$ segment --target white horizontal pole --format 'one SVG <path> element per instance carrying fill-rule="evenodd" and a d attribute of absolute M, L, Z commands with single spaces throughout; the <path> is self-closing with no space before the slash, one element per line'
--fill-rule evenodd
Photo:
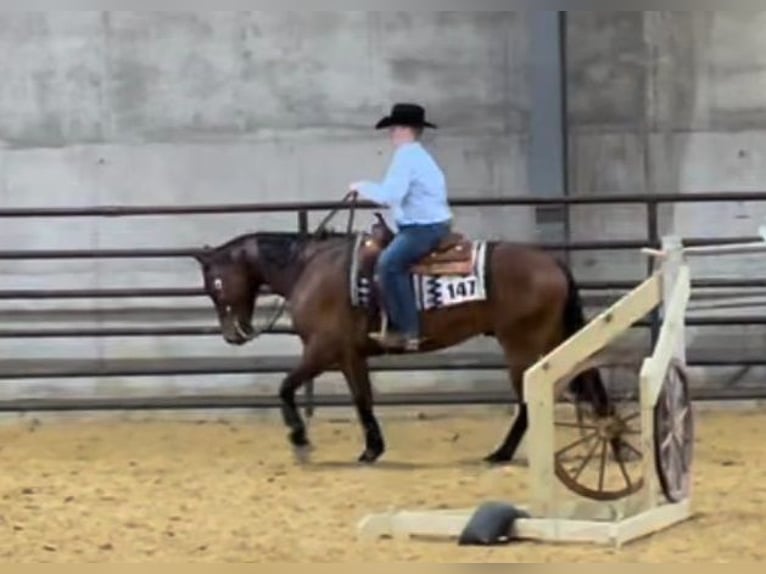
<path fill-rule="evenodd" d="M 766 252 L 766 241 L 762 242 L 755 242 L 736 244 L 728 244 L 712 245 L 693 247 L 687 247 L 682 249 L 683 255 L 701 256 L 712 255 L 741 254 Z M 642 248 L 641 253 L 648 256 L 659 258 L 666 258 L 667 254 L 665 251 L 651 248 Z"/>
<path fill-rule="evenodd" d="M 766 242 L 753 242 L 749 243 L 722 245 L 714 245 L 683 248 L 684 255 L 715 255 L 766 252 Z"/>

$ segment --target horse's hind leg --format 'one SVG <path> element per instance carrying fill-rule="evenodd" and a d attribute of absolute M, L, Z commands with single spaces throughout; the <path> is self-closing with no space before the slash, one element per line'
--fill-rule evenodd
<path fill-rule="evenodd" d="M 524 367 L 512 367 L 510 370 L 511 379 L 519 401 L 519 409 L 514 421 L 506 436 L 500 446 L 492 453 L 485 457 L 484 461 L 494 464 L 498 464 L 510 462 L 513 458 L 528 428 L 528 410 L 522 396 Z"/>
<path fill-rule="evenodd" d="M 373 463 L 385 452 L 385 443 L 377 420 L 373 411 L 373 399 L 368 366 L 365 360 L 356 353 L 352 352 L 342 361 L 342 369 L 352 395 L 359 419 L 364 431 L 365 441 L 365 449 L 358 460 L 363 463 Z"/>
<path fill-rule="evenodd" d="M 502 334 L 498 335 L 498 341 L 503 349 L 506 360 L 509 366 L 509 373 L 512 385 L 519 403 L 518 412 L 512 425 L 500 446 L 492 453 L 486 457 L 485 461 L 495 464 L 507 463 L 512 460 L 528 428 L 529 423 L 527 406 L 523 392 L 524 388 L 524 376 L 526 369 L 536 361 L 546 348 L 544 342 L 548 336 L 547 330 L 540 328 L 534 330 L 516 324 L 513 335 Z M 519 337 L 519 332 L 524 333 L 523 337 Z"/>

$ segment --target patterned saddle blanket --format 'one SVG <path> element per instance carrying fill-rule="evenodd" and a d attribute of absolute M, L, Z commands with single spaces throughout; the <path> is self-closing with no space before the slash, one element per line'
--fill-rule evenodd
<path fill-rule="evenodd" d="M 486 268 L 489 245 L 486 241 L 462 240 L 461 249 L 470 250 L 470 257 L 465 253 L 458 256 L 453 256 L 451 261 L 440 254 L 428 256 L 413 266 L 411 276 L 415 293 L 417 307 L 421 312 L 486 300 L 487 296 L 487 277 Z M 375 275 L 375 266 L 383 247 L 372 234 L 360 233 L 355 239 L 349 274 L 351 301 L 353 307 L 364 308 L 377 315 L 379 311 L 379 292 Z"/>

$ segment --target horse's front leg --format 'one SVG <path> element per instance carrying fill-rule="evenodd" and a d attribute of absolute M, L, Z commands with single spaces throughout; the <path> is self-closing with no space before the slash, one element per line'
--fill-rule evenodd
<path fill-rule="evenodd" d="M 310 446 L 304 421 L 300 414 L 296 404 L 296 393 L 299 388 L 320 374 L 324 368 L 325 363 L 323 355 L 318 349 L 308 346 L 304 351 L 301 363 L 282 380 L 279 393 L 282 404 L 282 412 L 283 420 L 289 431 L 289 440 L 292 446 L 297 449 L 297 455 Z"/>
<path fill-rule="evenodd" d="M 369 374 L 369 368 L 365 359 L 354 351 L 348 353 L 342 362 L 342 369 L 353 398 L 357 413 L 364 432 L 365 444 L 365 449 L 359 457 L 357 461 L 368 464 L 373 463 L 385 452 L 385 444 L 381 430 L 373 409 L 373 400 L 371 384 Z"/>
<path fill-rule="evenodd" d="M 310 446 L 307 436 L 305 424 L 297 408 L 295 399 L 296 391 L 312 377 L 308 375 L 299 367 L 287 375 L 282 382 L 279 393 L 282 403 L 282 414 L 284 423 L 290 430 L 289 437 L 290 443 L 297 448 L 301 448 Z"/>

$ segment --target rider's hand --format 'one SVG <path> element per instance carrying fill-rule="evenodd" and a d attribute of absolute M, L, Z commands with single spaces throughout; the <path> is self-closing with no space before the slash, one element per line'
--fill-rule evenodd
<path fill-rule="evenodd" d="M 359 196 L 359 191 L 358 191 L 361 184 L 357 182 L 356 182 L 349 185 L 349 191 L 348 198 L 351 200 L 357 200 Z"/>

